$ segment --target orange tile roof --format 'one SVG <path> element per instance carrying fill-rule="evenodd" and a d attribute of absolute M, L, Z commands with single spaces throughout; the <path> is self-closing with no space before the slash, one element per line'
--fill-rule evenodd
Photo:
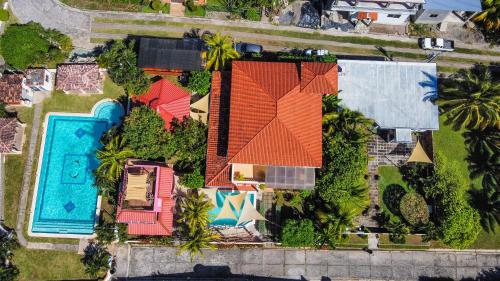
<path fill-rule="evenodd" d="M 221 128 L 227 125 L 219 112 L 224 109 L 221 105 L 224 95 L 221 89 L 221 75 L 214 72 L 210 108 L 209 138 L 207 156 L 206 186 L 230 186 L 230 163 L 242 163 L 266 165 L 322 167 L 322 136 L 321 132 L 322 104 L 322 94 L 336 94 L 338 90 L 337 85 L 337 65 L 333 63 L 303 63 L 299 66 L 293 63 L 279 63 L 240 61 L 235 61 L 232 65 L 229 123 L 229 130 L 227 138 L 227 151 L 220 154 L 221 148 L 226 145 L 219 140 L 224 138 Z"/>
<path fill-rule="evenodd" d="M 165 128 L 169 130 L 171 126 L 170 124 L 173 118 L 176 118 L 180 120 L 184 117 L 188 117 L 190 112 L 190 93 L 179 87 L 173 83 L 165 79 L 161 79 L 151 85 L 150 89 L 148 92 L 133 99 L 134 102 L 138 102 L 146 105 L 158 112 L 158 113 L 165 122 Z"/>

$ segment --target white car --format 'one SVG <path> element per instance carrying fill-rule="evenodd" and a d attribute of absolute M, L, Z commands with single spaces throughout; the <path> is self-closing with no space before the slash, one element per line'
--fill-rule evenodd
<path fill-rule="evenodd" d="M 427 50 L 444 51 L 454 51 L 454 41 L 452 40 L 448 40 L 441 38 L 419 38 L 418 42 L 420 47 L 423 49 Z"/>
<path fill-rule="evenodd" d="M 329 54 L 329 51 L 325 49 L 305 49 L 304 51 L 304 55 L 309 56 L 315 55 L 316 56 L 325 56 Z"/>

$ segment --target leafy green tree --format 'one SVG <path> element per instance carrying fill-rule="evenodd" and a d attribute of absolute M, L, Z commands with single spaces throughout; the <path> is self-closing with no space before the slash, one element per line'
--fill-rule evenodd
<path fill-rule="evenodd" d="M 483 65 L 477 65 L 472 69 L 462 69 L 456 73 L 451 80 L 443 81 L 443 89 L 440 93 L 438 100 L 438 104 L 442 113 L 446 118 L 445 124 L 452 124 L 455 131 L 461 128 L 485 130 L 488 127 L 493 127 L 500 128 L 500 83 L 493 81 L 491 73 L 487 67 Z"/>
<path fill-rule="evenodd" d="M 95 186 L 98 188 L 99 194 L 108 197 L 108 200 L 115 200 L 116 195 L 117 191 L 117 187 L 118 183 L 113 179 L 109 179 L 107 173 L 108 172 L 104 169 L 98 172 L 96 169 L 93 173 L 95 181 Z"/>
<path fill-rule="evenodd" d="M 172 137 L 169 144 L 173 152 L 172 155 L 175 159 L 175 168 L 179 171 L 191 171 L 198 170 L 200 174 L 204 173 L 206 158 L 208 127 L 200 121 L 188 117 L 181 121 L 174 119 L 171 124 L 171 133 Z"/>
<path fill-rule="evenodd" d="M 104 245 L 108 245 L 112 243 L 115 239 L 116 238 L 115 233 L 115 229 L 114 224 L 105 223 L 102 225 L 97 226 L 95 230 L 96 232 L 97 238 L 96 238 L 99 242 L 100 243 Z"/>
<path fill-rule="evenodd" d="M 483 27 L 487 30 L 491 30 L 495 31 L 500 29 L 500 1 L 496 0 L 482 0 L 482 6 L 483 10 L 472 19 L 476 22 L 482 23 Z"/>
<path fill-rule="evenodd" d="M 293 247 L 306 247 L 315 245 L 316 241 L 316 235 L 314 226 L 312 221 L 308 219 L 302 219 L 300 220 L 288 219 L 283 227 L 281 237 L 281 241 L 284 246 Z"/>
<path fill-rule="evenodd" d="M 72 48 L 71 40 L 65 35 L 54 29 L 44 29 L 39 23 L 31 22 L 27 24 L 16 24 L 7 26 L 6 30 L 0 38 L 1 53 L 9 66 L 20 69 L 25 69 L 30 66 L 40 66 L 48 64 L 54 65 L 63 62 L 68 55 Z"/>
<path fill-rule="evenodd" d="M 228 62 L 234 59 L 240 58 L 238 52 L 234 49 L 234 45 L 233 38 L 228 35 L 222 36 L 219 32 L 214 34 L 208 34 L 203 37 L 209 49 L 207 58 L 206 69 L 209 70 L 223 70 Z"/>
<path fill-rule="evenodd" d="M 102 244 L 97 243 L 91 243 L 84 249 L 84 256 L 81 260 L 85 267 L 85 272 L 93 278 L 102 277 L 106 272 L 109 268 L 109 264 L 110 254 Z"/>
<path fill-rule="evenodd" d="M 140 95 L 146 92 L 149 88 L 151 82 L 143 70 L 137 66 L 137 55 L 135 51 L 135 41 L 125 42 L 122 40 L 118 40 L 113 43 L 110 48 L 106 49 L 97 59 L 97 60 L 101 67 L 106 67 L 110 78 L 117 84 L 124 87 L 127 92 L 132 95 Z"/>
<path fill-rule="evenodd" d="M 12 265 L 11 265 L 7 267 L 0 266 L 0 280 L 7 281 L 12 281 L 17 280 L 18 274 L 19 276 L 19 272 L 18 268 Z"/>
<path fill-rule="evenodd" d="M 181 176 L 179 180 L 181 184 L 187 187 L 195 189 L 198 188 L 202 188 L 204 185 L 205 180 L 203 175 L 200 174 L 199 170 L 196 170 L 191 173 L 188 173 Z"/>
<path fill-rule="evenodd" d="M 468 187 L 469 183 L 460 172 L 457 166 L 456 162 L 450 162 L 441 154 L 437 153 L 435 158 L 436 166 L 435 170 L 436 176 L 436 183 L 433 188 L 427 191 L 430 196 L 434 201 L 438 210 L 437 217 L 437 225 L 440 233 L 439 238 L 446 244 L 455 248 L 462 249 L 471 245 L 476 239 L 481 229 L 479 213 L 469 205 L 465 197 L 465 191 Z"/>
<path fill-rule="evenodd" d="M 188 86 L 189 90 L 193 92 L 198 94 L 200 96 L 204 96 L 209 93 L 211 86 L 211 72 L 207 71 L 194 71 L 190 73 L 188 82 Z"/>
<path fill-rule="evenodd" d="M 410 225 L 415 226 L 419 226 L 427 224 L 429 219 L 429 214 L 427 204 L 422 196 L 415 192 L 410 192 L 405 194 L 401 200 L 400 205 L 400 211 L 403 217 Z"/>
<path fill-rule="evenodd" d="M 177 222 L 186 227 L 183 230 L 191 237 L 193 237 L 202 229 L 208 229 L 210 218 L 209 211 L 214 208 L 213 204 L 202 196 L 198 196 L 198 192 L 192 192 L 191 194 L 184 197 L 180 199 L 179 206 L 182 211 L 180 213 Z"/>
<path fill-rule="evenodd" d="M 119 136 L 115 136 L 110 142 L 106 144 L 102 150 L 97 151 L 97 157 L 100 162 L 100 164 L 97 169 L 97 173 L 101 173 L 107 176 L 108 179 L 115 182 L 120 178 L 124 169 L 124 166 L 128 158 L 132 157 L 134 154 L 132 150 L 126 147 L 126 143 L 125 139 Z"/>
<path fill-rule="evenodd" d="M 126 143 L 127 147 L 131 149 L 136 157 L 148 160 L 155 160 L 165 158 L 169 158 L 173 153 L 170 146 L 168 146 L 171 136 L 165 129 L 165 125 L 164 121 L 156 112 L 145 106 L 141 106 L 133 109 L 125 119 L 123 126 L 123 131 L 122 135 Z"/>

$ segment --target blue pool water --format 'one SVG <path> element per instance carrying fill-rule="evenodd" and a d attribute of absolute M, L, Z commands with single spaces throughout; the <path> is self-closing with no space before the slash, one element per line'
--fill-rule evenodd
<path fill-rule="evenodd" d="M 95 156 L 96 150 L 102 147 L 99 141 L 102 134 L 113 126 L 118 125 L 124 115 L 124 111 L 121 105 L 112 101 L 106 101 L 95 105 L 94 116 L 49 115 L 47 124 L 43 155 L 38 182 L 38 187 L 31 231 L 35 233 L 82 234 L 92 234 L 94 224 L 97 200 L 97 190 L 94 185 L 94 178 L 91 172 L 96 169 L 99 163 Z"/>
<path fill-rule="evenodd" d="M 209 225 L 216 226 L 236 226 L 238 220 L 231 219 L 219 219 L 215 220 L 215 218 L 219 213 L 227 196 L 239 194 L 239 191 L 217 191 L 216 196 L 217 202 L 217 206 L 209 211 L 209 215 L 212 217 L 212 221 Z M 232 209 L 237 219 L 239 219 L 240 213 L 244 206 L 245 202 L 242 205 L 240 210 L 236 210 L 231 206 Z M 254 204 L 254 193 L 250 193 L 248 195 L 251 203 Z"/>

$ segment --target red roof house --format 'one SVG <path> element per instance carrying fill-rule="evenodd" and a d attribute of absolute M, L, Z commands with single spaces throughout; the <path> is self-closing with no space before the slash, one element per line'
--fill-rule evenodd
<path fill-rule="evenodd" d="M 337 94 L 338 88 L 337 81 L 338 69 L 335 63 L 280 63 L 237 61 L 232 63 L 232 74 L 224 79 L 224 73 L 214 73 L 212 80 L 212 91 L 211 95 L 206 177 L 206 185 L 217 187 L 234 187 L 265 183 L 268 187 L 294 189 L 314 187 L 314 168 L 322 167 L 322 94 Z M 230 77 L 230 88 L 227 81 Z"/>
<path fill-rule="evenodd" d="M 134 101 L 147 105 L 159 114 L 165 122 L 165 128 L 169 130 L 171 126 L 170 124 L 174 117 L 181 121 L 185 117 L 189 117 L 190 113 L 190 94 L 166 79 L 162 79 L 152 84 L 150 90 L 145 94 L 134 98 Z"/>
<path fill-rule="evenodd" d="M 171 235 L 173 230 L 173 210 L 175 203 L 172 197 L 173 185 L 173 170 L 160 164 L 148 163 L 146 164 L 138 164 L 126 165 L 124 178 L 119 195 L 119 201 L 117 211 L 117 222 L 128 224 L 128 234 L 133 235 Z"/>

